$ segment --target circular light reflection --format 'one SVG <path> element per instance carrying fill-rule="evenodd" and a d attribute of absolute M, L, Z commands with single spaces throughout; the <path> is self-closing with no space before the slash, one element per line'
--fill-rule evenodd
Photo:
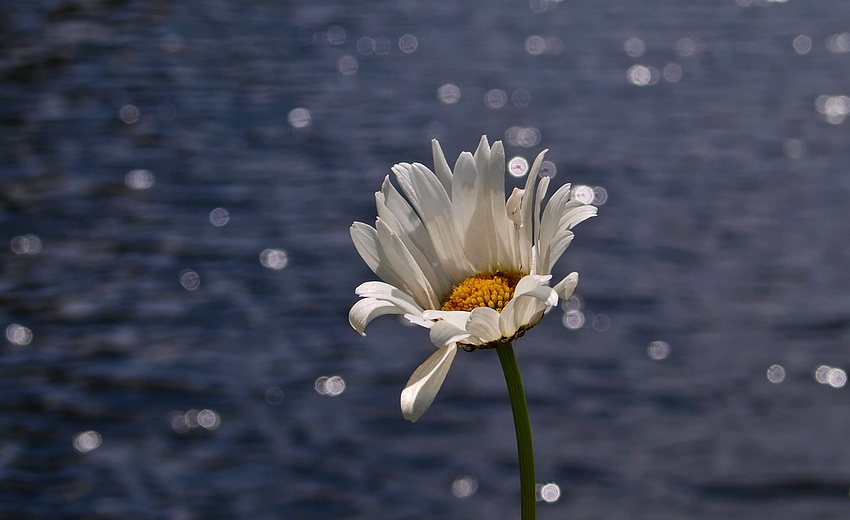
<path fill-rule="evenodd" d="M 367 55 L 372 54 L 375 50 L 375 42 L 372 38 L 366 37 L 361 37 L 357 42 L 356 47 L 359 53 L 363 55 Z"/>
<path fill-rule="evenodd" d="M 606 315 L 602 314 L 598 314 L 592 319 L 591 324 L 594 330 L 601 332 L 607 331 L 610 327 L 610 318 Z"/>
<path fill-rule="evenodd" d="M 801 55 L 806 54 L 811 50 L 812 46 L 812 42 L 811 38 L 804 34 L 802 34 L 793 39 L 793 47 L 796 52 Z"/>
<path fill-rule="evenodd" d="M 657 360 L 661 360 L 665 359 L 670 355 L 671 351 L 670 345 L 663 341 L 654 341 L 648 346 L 647 351 L 648 356 L 652 359 Z"/>
<path fill-rule="evenodd" d="M 571 199 L 576 200 L 585 204 L 590 204 L 593 202 L 595 194 L 591 187 L 582 185 L 572 187 Z"/>
<path fill-rule="evenodd" d="M 524 128 L 522 127 L 509 127 L 505 134 L 505 138 L 510 145 L 524 147 L 532 147 L 538 144 L 542 138 L 540 132 L 537 128 L 531 127 Z"/>
<path fill-rule="evenodd" d="M 283 391 L 277 387 L 271 387 L 266 390 L 265 395 L 265 399 L 269 404 L 274 406 L 278 405 L 283 401 L 284 397 Z"/>
<path fill-rule="evenodd" d="M 428 138 L 433 139 L 437 139 L 439 140 L 446 136 L 448 130 L 445 124 L 439 121 L 432 121 L 427 124 L 425 129 L 425 133 Z"/>
<path fill-rule="evenodd" d="M 793 159 L 797 159 L 801 158 L 805 156 L 805 147 L 804 143 L 800 140 L 796 139 L 787 139 L 783 145 L 783 151 L 785 155 L 789 158 Z"/>
<path fill-rule="evenodd" d="M 682 77 L 683 72 L 681 66 L 675 63 L 668 63 L 663 70 L 663 74 L 665 78 L 668 82 L 678 82 Z"/>
<path fill-rule="evenodd" d="M 229 214 L 226 209 L 222 208 L 216 208 L 209 214 L 209 219 L 212 224 L 217 227 L 221 227 L 227 224 L 229 220 Z"/>
<path fill-rule="evenodd" d="M 627 40 L 624 44 L 623 48 L 627 55 L 634 58 L 638 57 L 643 55 L 645 51 L 645 44 L 641 39 L 633 37 Z"/>
<path fill-rule="evenodd" d="M 153 173 L 148 170 L 142 169 L 137 169 L 131 171 L 125 175 L 125 185 L 132 190 L 142 190 L 150 188 L 155 183 L 155 177 Z"/>
<path fill-rule="evenodd" d="M 478 482 L 476 478 L 471 476 L 458 476 L 453 482 L 451 486 L 451 491 L 453 495 L 459 498 L 465 498 L 474 494 L 477 490 L 478 486 Z"/>
<path fill-rule="evenodd" d="M 602 187 L 593 187 L 593 197 L 592 204 L 597 205 L 601 205 L 605 204 L 608 198 L 607 190 Z"/>
<path fill-rule="evenodd" d="M 410 34 L 406 34 L 400 38 L 398 44 L 401 51 L 407 54 L 413 53 L 417 50 L 418 46 L 418 42 L 416 37 Z"/>
<path fill-rule="evenodd" d="M 95 431 L 87 431 L 76 434 L 73 439 L 73 445 L 76 450 L 81 453 L 86 453 L 98 448 L 101 444 L 102 439 L 99 433 Z"/>
<path fill-rule="evenodd" d="M 559 499 L 561 495 L 561 491 L 558 485 L 554 483 L 548 483 L 544 485 L 537 485 L 537 491 L 538 499 L 543 501 L 547 503 L 554 503 Z"/>
<path fill-rule="evenodd" d="M 33 335 L 30 329 L 21 325 L 13 323 L 8 326 L 5 332 L 7 340 L 11 343 L 18 345 L 27 345 L 32 341 Z"/>
<path fill-rule="evenodd" d="M 310 113 L 307 109 L 298 107 L 294 109 L 289 112 L 288 117 L 288 121 L 290 125 L 294 128 L 302 128 L 309 127 L 311 123 L 311 117 Z"/>
<path fill-rule="evenodd" d="M 833 53 L 843 53 L 850 52 L 850 33 L 833 34 L 826 39 L 826 46 L 829 51 Z"/>
<path fill-rule="evenodd" d="M 847 382 L 847 375 L 845 371 L 841 369 L 837 368 L 832 368 L 828 373 L 827 378 L 828 384 L 834 388 L 840 388 L 844 386 Z"/>
<path fill-rule="evenodd" d="M 318 393 L 322 395 L 337 396 L 341 394 L 345 389 L 345 383 L 342 377 L 338 376 L 320 376 L 315 382 L 315 388 Z"/>
<path fill-rule="evenodd" d="M 571 311 L 576 311 L 580 310 L 582 306 L 582 302 L 580 296 L 574 294 L 566 300 L 561 304 L 563 310 L 568 312 Z"/>
<path fill-rule="evenodd" d="M 160 42 L 160 46 L 162 50 L 168 53 L 175 53 L 180 51 L 183 45 L 182 37 L 178 34 L 174 33 L 167 33 L 161 37 Z"/>
<path fill-rule="evenodd" d="M 333 26 L 327 30 L 327 38 L 328 42 L 332 45 L 339 45 L 345 42 L 346 36 L 346 30 L 339 26 Z"/>
<path fill-rule="evenodd" d="M 137 122 L 140 116 L 140 111 L 136 106 L 132 105 L 125 105 L 120 109 L 119 114 L 120 119 L 125 123 L 129 124 L 133 124 Z"/>
<path fill-rule="evenodd" d="M 828 384 L 829 381 L 828 378 L 829 373 L 833 368 L 825 365 L 820 365 L 822 366 L 817 367 L 813 373 L 814 378 L 821 384 Z"/>
<path fill-rule="evenodd" d="M 212 430 L 217 429 L 220 425 L 221 421 L 219 415 L 215 412 L 211 410 L 206 409 L 200 411 L 197 415 L 197 421 L 198 425 L 208 430 Z"/>
<path fill-rule="evenodd" d="M 262 265 L 270 269 L 279 270 L 285 268 L 288 262 L 288 256 L 286 252 L 280 249 L 265 249 L 260 254 L 260 261 Z"/>
<path fill-rule="evenodd" d="M 179 276 L 180 283 L 186 290 L 193 291 L 199 287 L 200 283 L 200 278 L 198 274 L 194 271 L 190 269 L 182 270 Z"/>
<path fill-rule="evenodd" d="M 539 177 L 548 177 L 553 178 L 557 173 L 557 167 L 553 162 L 549 161 L 543 161 L 540 166 L 538 173 Z"/>
<path fill-rule="evenodd" d="M 27 254 L 31 255 L 39 253 L 41 251 L 42 245 L 41 241 L 35 234 L 26 234 L 28 235 L 18 236 L 13 238 L 10 243 L 11 250 L 16 254 L 20 255 L 23 254 Z"/>
<path fill-rule="evenodd" d="M 345 55 L 340 58 L 338 62 L 338 69 L 342 74 L 347 75 L 351 75 L 355 74 L 358 68 L 358 63 L 356 59 L 351 56 Z"/>
<path fill-rule="evenodd" d="M 574 330 L 581 328 L 584 324 L 585 320 L 584 314 L 579 311 L 569 311 L 564 314 L 562 319 L 562 323 L 565 327 L 569 329 Z"/>
<path fill-rule="evenodd" d="M 773 365 L 768 368 L 767 373 L 767 378 L 770 382 L 775 384 L 780 383 L 784 380 L 786 374 L 784 368 L 780 365 Z"/>
<path fill-rule="evenodd" d="M 537 35 L 533 35 L 526 38 L 524 46 L 527 53 L 534 55 L 538 55 L 544 53 L 546 49 L 546 44 L 545 40 L 541 37 Z"/>
<path fill-rule="evenodd" d="M 379 55 L 385 55 L 389 53 L 392 46 L 390 40 L 384 37 L 379 37 L 374 40 L 374 52 Z"/>
<path fill-rule="evenodd" d="M 521 157 L 513 157 L 508 163 L 508 170 L 509 174 L 515 177 L 523 177 L 528 172 L 529 166 L 528 161 Z"/>
<path fill-rule="evenodd" d="M 527 106 L 530 102 L 531 96 L 529 92 L 525 89 L 517 89 L 512 93 L 511 98 L 514 105 L 518 107 L 522 107 Z"/>
<path fill-rule="evenodd" d="M 631 83 L 637 86 L 641 86 L 652 85 L 658 82 L 659 72 L 653 67 L 648 67 L 641 65 L 634 65 L 627 70 L 627 77 Z"/>
<path fill-rule="evenodd" d="M 490 108 L 495 109 L 503 107 L 507 102 L 507 96 L 506 92 L 500 89 L 494 89 L 487 92 L 484 99 L 486 105 Z"/>
<path fill-rule="evenodd" d="M 453 104 L 460 100 L 461 96 L 461 91 L 456 85 L 452 84 L 445 84 L 438 88 L 437 96 L 440 101 L 445 104 Z"/>
<path fill-rule="evenodd" d="M 695 55 L 698 51 L 698 45 L 696 41 L 691 38 L 685 37 L 678 40 L 675 45 L 675 50 L 677 54 L 683 57 L 689 57 Z"/>

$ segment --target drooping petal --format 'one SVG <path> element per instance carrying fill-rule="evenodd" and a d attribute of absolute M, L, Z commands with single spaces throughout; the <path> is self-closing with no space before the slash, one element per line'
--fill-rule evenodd
<path fill-rule="evenodd" d="M 553 288 L 561 299 L 566 300 L 571 297 L 578 282 L 578 272 L 572 272 L 557 284 Z"/>
<path fill-rule="evenodd" d="M 433 344 L 439 348 L 445 347 L 451 344 L 466 340 L 470 335 L 465 329 L 459 328 L 452 324 L 446 321 L 438 321 L 430 328 L 430 338 Z"/>
<path fill-rule="evenodd" d="M 470 274 L 472 270 L 464 255 L 460 240 L 457 235 L 452 219 L 452 204 L 444 188 L 433 172 L 419 164 L 410 165 L 405 163 L 394 165 L 393 170 L 402 189 L 421 219 L 429 234 L 437 256 L 441 264 L 453 283 L 458 283 Z"/>
<path fill-rule="evenodd" d="M 410 296 L 399 289 L 386 283 L 377 281 L 371 281 L 369 282 L 364 282 L 355 289 L 355 293 L 359 296 L 364 297 L 373 298 L 389 302 L 404 310 L 405 313 L 415 314 L 421 317 L 423 310 Z"/>
<path fill-rule="evenodd" d="M 471 311 L 466 327 L 467 332 L 472 334 L 482 341 L 480 343 L 486 343 L 500 339 L 502 335 L 499 326 L 499 312 L 488 307 L 480 307 Z"/>
<path fill-rule="evenodd" d="M 449 311 L 427 310 L 423 314 L 423 319 L 438 320 L 444 320 L 458 328 L 465 329 L 470 313 L 467 311 Z"/>
<path fill-rule="evenodd" d="M 351 308 L 349 314 L 349 322 L 351 326 L 363 336 L 365 336 L 365 328 L 372 320 L 380 316 L 388 314 L 404 314 L 405 310 L 391 302 L 372 298 L 366 298 L 358 301 Z"/>
<path fill-rule="evenodd" d="M 511 301 L 504 307 L 500 314 L 499 325 L 502 336 L 509 337 L 514 335 L 521 326 L 529 325 L 533 316 L 542 309 L 549 305 L 557 304 L 557 294 L 547 285 L 552 276 L 529 275 L 522 278 L 515 289 L 515 294 Z"/>
<path fill-rule="evenodd" d="M 423 308 L 433 308 L 438 305 L 439 300 L 431 284 L 421 268 L 403 242 L 389 227 L 382 219 L 377 219 L 376 224 L 377 234 L 380 246 L 381 259 L 386 258 L 388 263 L 393 266 L 396 272 L 405 274 L 405 288 Z"/>
<path fill-rule="evenodd" d="M 416 422 L 430 406 L 444 381 L 447 373 L 457 352 L 457 345 L 452 345 L 439 349 L 414 371 L 402 392 L 400 399 L 401 408 L 404 418 L 412 422 Z"/>

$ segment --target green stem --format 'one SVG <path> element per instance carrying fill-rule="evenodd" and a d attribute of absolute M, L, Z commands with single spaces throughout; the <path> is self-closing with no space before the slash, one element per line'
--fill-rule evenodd
<path fill-rule="evenodd" d="M 514 421 L 517 441 L 520 475 L 521 509 L 521 520 L 534 520 L 536 516 L 536 489 L 532 435 L 526 399 L 521 377 L 514 351 L 511 342 L 496 347 L 505 377 L 508 389 Z"/>

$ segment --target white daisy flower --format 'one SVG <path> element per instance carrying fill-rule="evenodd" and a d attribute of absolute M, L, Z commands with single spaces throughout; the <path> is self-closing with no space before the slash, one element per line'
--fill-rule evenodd
<path fill-rule="evenodd" d="M 540 211 L 551 178 L 538 176 L 546 149 L 537 156 L 528 174 L 525 189 L 517 189 L 505 200 L 505 155 L 501 141 L 491 147 L 483 135 L 475 153 L 461 152 L 452 172 L 436 139 L 432 141 L 434 172 L 421 164 L 397 163 L 392 169 L 404 196 L 397 191 L 387 176 L 376 196 L 378 218 L 374 227 L 356 221 L 351 227 L 351 234 L 356 250 L 381 281 L 364 282 L 355 291 L 362 298 L 350 309 L 349 322 L 363 336 L 365 327 L 377 316 L 399 313 L 412 323 L 430 329 L 430 339 L 438 350 L 416 369 L 400 395 L 403 417 L 415 423 L 431 405 L 460 347 L 466 350 L 493 348 L 516 339 L 540 321 L 546 309 L 571 296 L 579 278 L 575 271 L 550 288 L 551 269 L 573 239 L 572 227 L 597 213 L 597 208 L 571 198 L 569 183 L 558 189 Z"/>

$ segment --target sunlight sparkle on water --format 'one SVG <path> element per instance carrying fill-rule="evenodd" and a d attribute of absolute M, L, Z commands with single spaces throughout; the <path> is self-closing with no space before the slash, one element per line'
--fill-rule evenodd
<path fill-rule="evenodd" d="M 37 254 L 41 251 L 42 245 L 41 241 L 34 233 L 21 236 L 17 236 L 12 239 L 10 243 L 11 250 L 16 254 L 20 255 L 24 254 L 31 255 Z"/>
<path fill-rule="evenodd" d="M 681 66 L 675 63 L 668 63 L 663 70 L 663 74 L 665 78 L 668 82 L 674 83 L 679 81 L 682 77 L 683 72 Z"/>
<path fill-rule="evenodd" d="M 811 50 L 812 46 L 812 42 L 811 38 L 804 34 L 802 34 L 793 39 L 793 47 L 796 52 L 801 55 L 807 54 Z"/>
<path fill-rule="evenodd" d="M 661 360 L 665 359 L 670 356 L 671 350 L 670 345 L 663 341 L 654 341 L 648 346 L 647 351 L 648 356 L 652 359 L 657 360 Z"/>
<path fill-rule="evenodd" d="M 769 381 L 776 384 L 781 383 L 784 379 L 786 374 L 784 368 L 780 365 L 773 365 L 768 368 L 766 375 Z"/>
<path fill-rule="evenodd" d="M 418 41 L 416 37 L 410 34 L 406 34 L 400 38 L 398 44 L 400 50 L 406 54 L 412 53 L 416 51 L 418 47 Z"/>
<path fill-rule="evenodd" d="M 161 37 L 160 42 L 160 48 L 164 51 L 168 53 L 176 53 L 180 51 L 183 45 L 183 41 L 182 37 L 178 34 L 174 33 L 167 33 Z"/>
<path fill-rule="evenodd" d="M 839 124 L 843 122 L 847 114 L 850 113 L 850 97 L 843 95 L 830 96 L 826 95 L 821 95 L 816 99 L 815 104 L 816 109 L 819 113 L 823 114 L 828 122 L 832 124 Z"/>
<path fill-rule="evenodd" d="M 562 323 L 565 327 L 569 329 L 574 330 L 581 328 L 584 324 L 585 320 L 584 314 L 579 311 L 566 311 L 562 319 Z"/>
<path fill-rule="evenodd" d="M 514 157 L 508 161 L 507 167 L 509 174 L 517 178 L 525 176 L 528 171 L 529 167 L 528 161 L 522 157 Z"/>
<path fill-rule="evenodd" d="M 524 128 L 522 127 L 510 127 L 505 133 L 505 139 L 511 146 L 530 147 L 536 146 L 540 142 L 541 138 L 540 132 L 537 128 L 531 127 Z"/>
<path fill-rule="evenodd" d="M 800 140 L 796 139 L 787 139 L 783 145 L 783 151 L 785 155 L 789 158 L 794 159 L 798 159 L 804 157 L 806 152 L 804 143 Z"/>
<path fill-rule="evenodd" d="M 307 109 L 298 107 L 294 109 L 289 112 L 288 117 L 288 121 L 290 125 L 294 128 L 305 128 L 310 126 L 311 122 L 311 117 L 310 113 Z"/>
<path fill-rule="evenodd" d="M 186 290 L 193 291 L 199 288 L 200 282 L 200 277 L 194 270 L 186 269 L 180 272 L 179 279 L 180 283 Z"/>
<path fill-rule="evenodd" d="M 461 91 L 456 85 L 452 84 L 445 84 L 438 88 L 437 96 L 440 101 L 445 104 L 453 104 L 460 100 L 461 96 Z"/>
<path fill-rule="evenodd" d="M 338 69 L 342 74 L 347 75 L 352 75 L 356 73 L 358 68 L 358 63 L 356 59 L 351 56 L 346 55 L 341 57 L 338 61 Z"/>
<path fill-rule="evenodd" d="M 631 83 L 637 86 L 641 86 L 652 85 L 658 82 L 659 74 L 658 70 L 653 67 L 649 67 L 642 65 L 634 65 L 627 70 L 627 77 Z"/>
<path fill-rule="evenodd" d="M 453 495 L 459 498 L 465 498 L 474 494 L 477 490 L 478 486 L 478 482 L 476 478 L 471 476 L 458 476 L 453 482 L 451 486 L 451 491 Z"/>
<path fill-rule="evenodd" d="M 73 439 L 73 445 L 76 450 L 81 453 L 87 453 L 99 447 L 102 440 L 100 434 L 95 431 L 87 431 L 76 434 Z"/>
<path fill-rule="evenodd" d="M 265 398 L 268 404 L 275 406 L 280 404 L 283 401 L 284 397 L 283 391 L 277 387 L 271 387 L 266 390 L 265 394 Z"/>
<path fill-rule="evenodd" d="M 610 319 L 607 315 L 599 314 L 594 316 L 591 322 L 591 324 L 594 330 L 601 332 L 607 331 L 610 327 L 611 323 Z"/>
<path fill-rule="evenodd" d="M 540 166 L 538 173 L 539 177 L 548 177 L 553 178 L 557 173 L 557 167 L 553 162 L 549 161 L 543 161 Z"/>
<path fill-rule="evenodd" d="M 286 252 L 280 249 L 265 249 L 260 254 L 260 261 L 262 265 L 270 269 L 279 270 L 285 268 L 288 262 L 288 256 Z"/>
<path fill-rule="evenodd" d="M 500 89 L 494 89 L 487 92 L 484 99 L 486 105 L 490 108 L 495 109 L 503 107 L 507 102 L 507 96 L 506 92 Z"/>
<path fill-rule="evenodd" d="M 850 33 L 845 32 L 840 34 L 834 34 L 829 36 L 826 41 L 826 46 L 829 51 L 833 53 L 845 53 L 850 52 Z"/>
<path fill-rule="evenodd" d="M 576 200 L 585 204 L 591 204 L 593 201 L 595 196 L 594 191 L 591 187 L 583 185 L 580 185 L 572 187 L 571 199 Z"/>
<path fill-rule="evenodd" d="M 816 380 L 821 384 L 832 386 L 834 388 L 842 388 L 847 382 L 847 375 L 845 371 L 841 369 L 825 365 L 821 365 L 814 370 L 813 375 Z"/>
<path fill-rule="evenodd" d="M 21 325 L 13 323 L 6 328 L 6 337 L 9 342 L 18 345 L 27 345 L 32 341 L 33 335 L 30 329 Z"/>
<path fill-rule="evenodd" d="M 543 501 L 547 503 L 554 503 L 560 498 L 561 492 L 559 486 L 554 483 L 548 483 L 543 485 L 539 484 L 536 485 L 536 493 L 538 501 Z"/>
<path fill-rule="evenodd" d="M 695 40 L 691 38 L 686 37 L 678 39 L 674 47 L 676 53 L 680 56 L 685 57 L 689 57 L 694 55 L 699 52 L 699 43 Z"/>
<path fill-rule="evenodd" d="M 318 393 L 322 395 L 337 396 L 341 394 L 345 389 L 345 382 L 341 376 L 321 376 L 315 380 L 315 388 Z"/>
<path fill-rule="evenodd" d="M 522 107 L 526 106 L 530 103 L 531 97 L 530 93 L 525 89 L 519 88 L 521 89 L 517 89 L 512 93 L 511 98 L 514 105 L 518 107 Z"/>
<path fill-rule="evenodd" d="M 154 184 L 155 180 L 154 174 L 148 170 L 142 169 L 137 169 L 131 171 L 125 175 L 125 185 L 132 190 L 141 190 L 148 189 Z"/>
<path fill-rule="evenodd" d="M 140 111 L 136 106 L 128 104 L 122 107 L 119 112 L 119 116 L 121 120 L 125 123 L 129 124 L 133 124 L 137 122 L 140 116 Z"/>
<path fill-rule="evenodd" d="M 209 214 L 209 219 L 212 224 L 217 227 L 221 227 L 227 224 L 229 220 L 229 214 L 226 209 L 222 208 L 216 208 Z"/>
<path fill-rule="evenodd" d="M 645 51 L 645 45 L 643 40 L 634 37 L 627 40 L 624 44 L 623 48 L 627 55 L 634 58 L 639 57 L 643 55 Z"/>

